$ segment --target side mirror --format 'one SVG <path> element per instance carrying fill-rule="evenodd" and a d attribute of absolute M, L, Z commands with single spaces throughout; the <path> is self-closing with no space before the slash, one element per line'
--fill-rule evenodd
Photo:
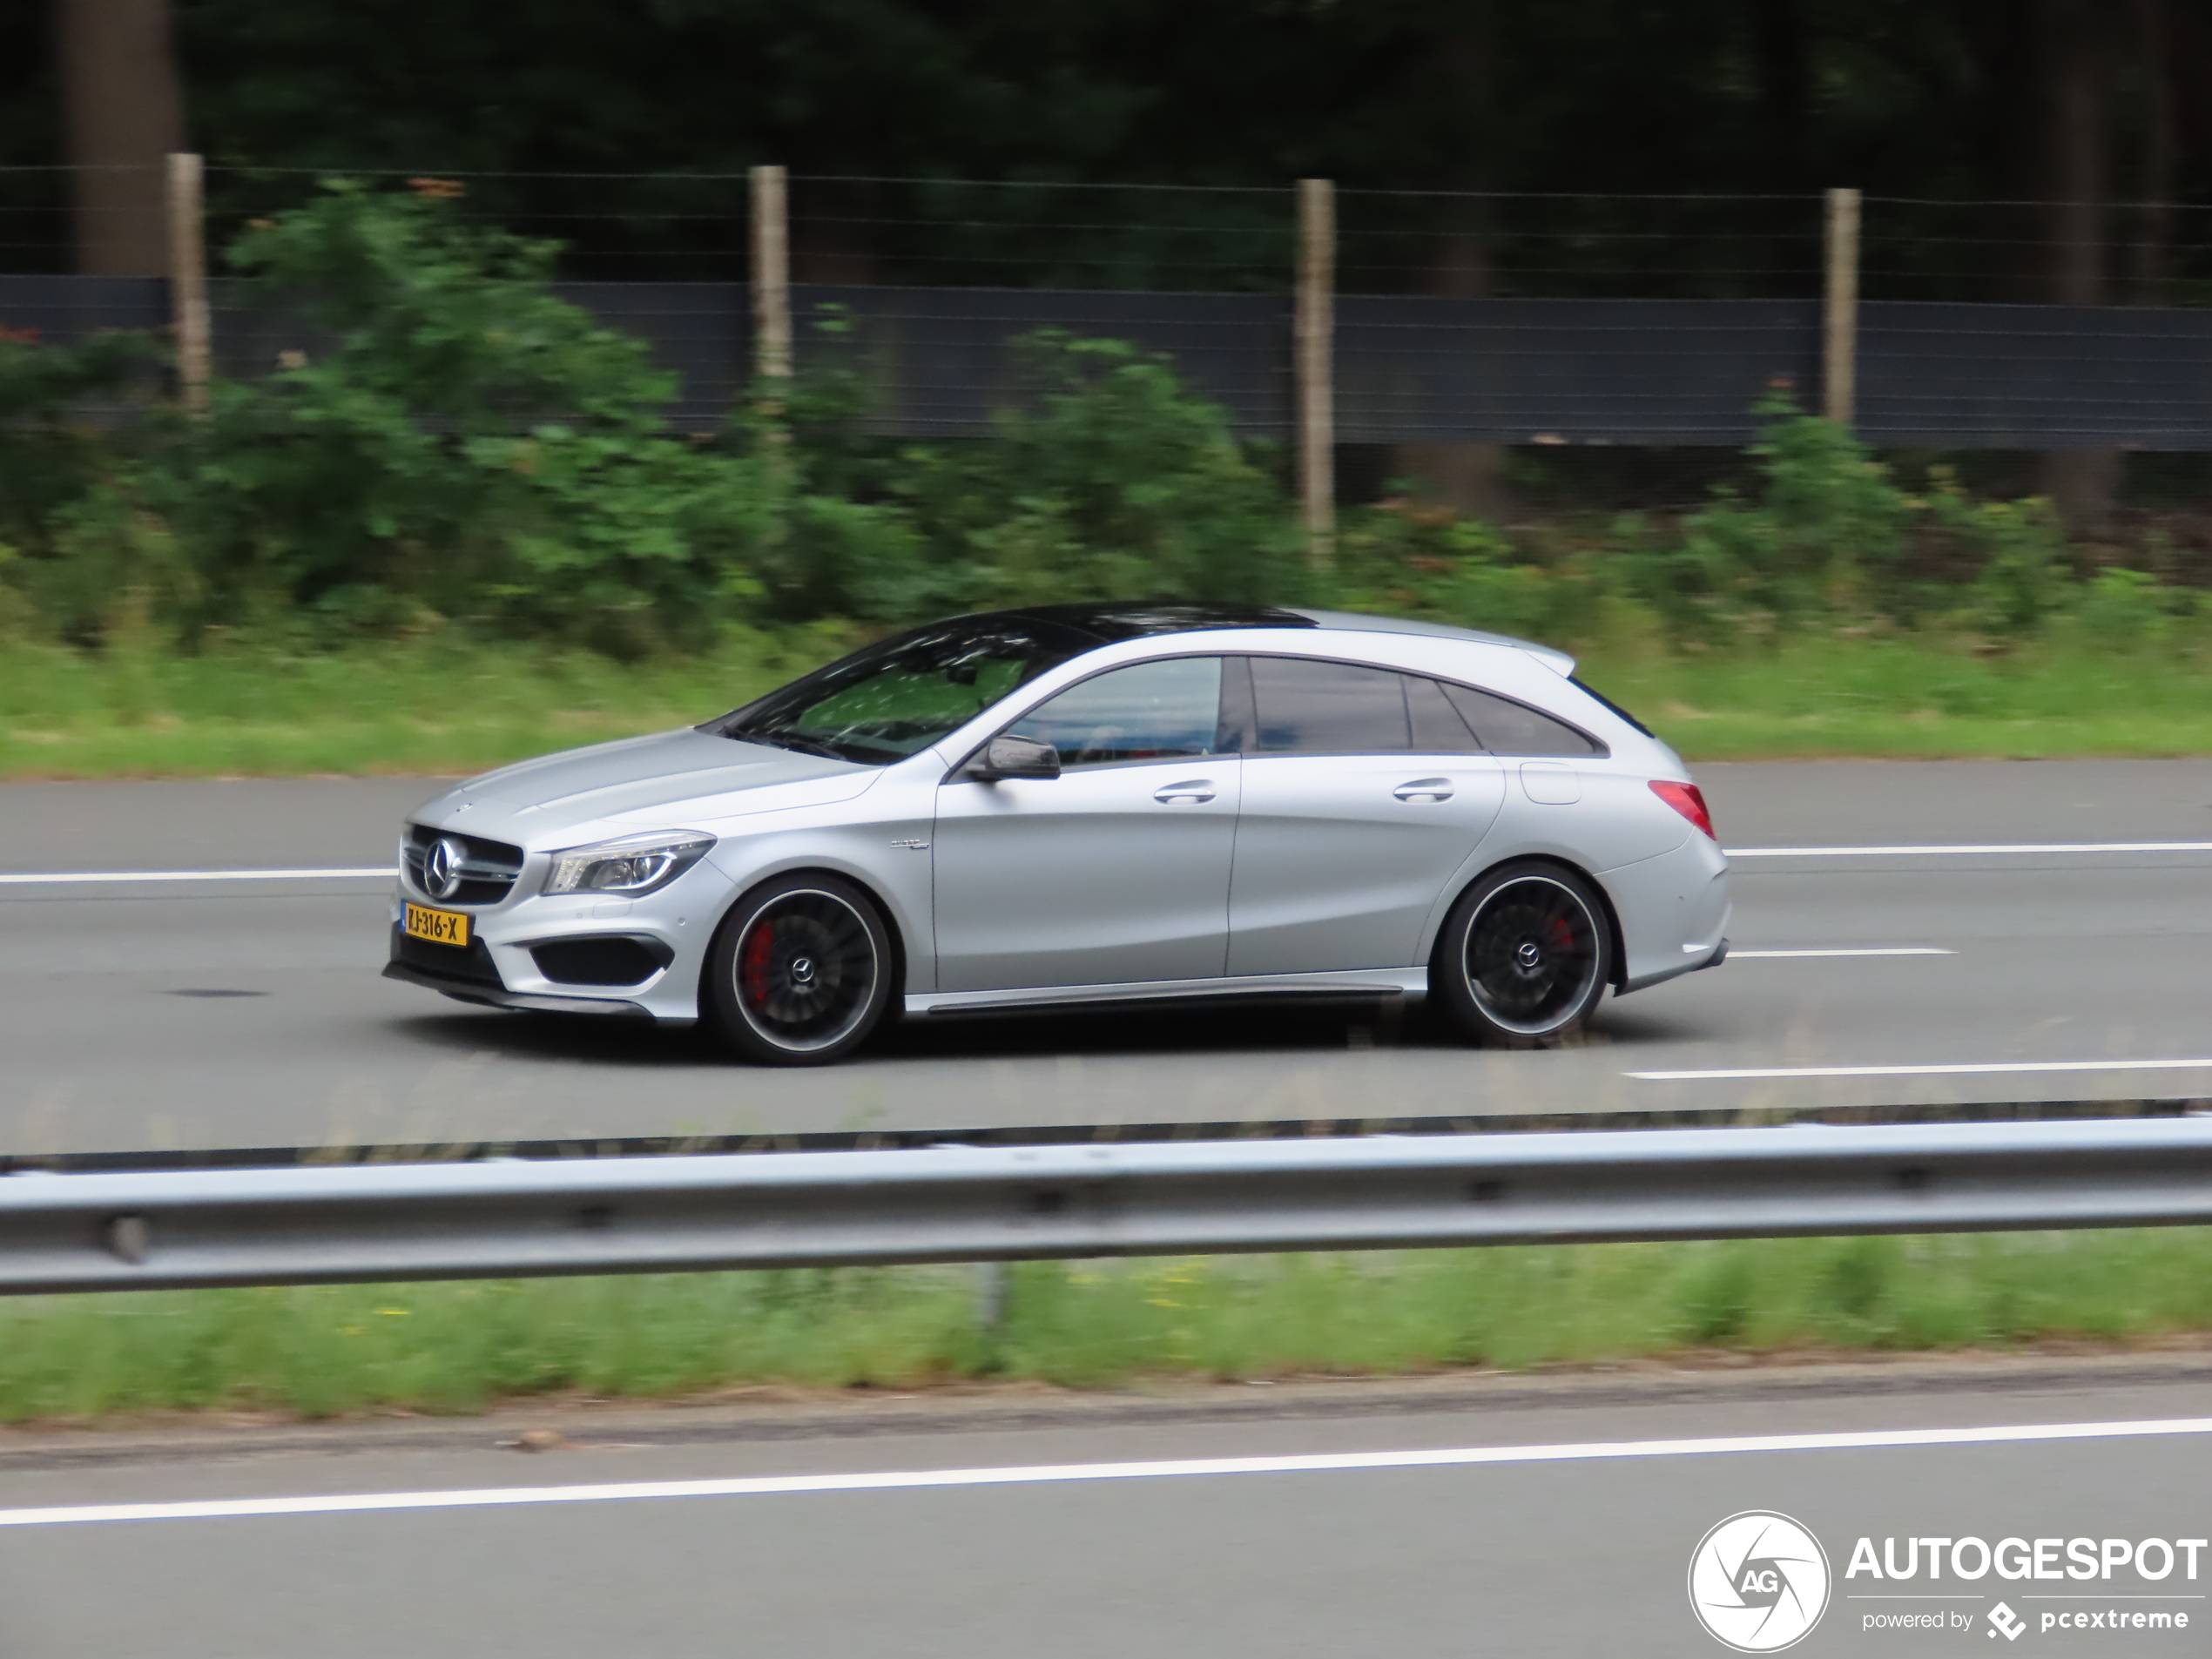
<path fill-rule="evenodd" d="M 1001 735 L 993 738 L 967 769 L 968 777 L 989 783 L 1009 779 L 1053 779 L 1061 774 L 1058 750 L 1049 744 L 1009 735 Z"/>

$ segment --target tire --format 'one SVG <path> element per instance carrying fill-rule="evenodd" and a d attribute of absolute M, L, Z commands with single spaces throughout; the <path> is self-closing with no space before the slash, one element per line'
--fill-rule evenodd
<path fill-rule="evenodd" d="M 757 1063 L 786 1066 L 820 1065 L 840 1061 L 859 1047 L 881 1022 L 895 986 L 894 956 L 887 927 L 876 904 L 855 885 L 828 874 L 798 873 L 770 880 L 745 893 L 726 915 L 709 949 L 701 1003 L 723 1042 Z"/>
<path fill-rule="evenodd" d="M 1578 1038 L 1614 974 L 1613 942 L 1605 904 L 1588 880 L 1557 865 L 1527 860 L 1503 866 L 1486 874 L 1461 896 L 1447 917 L 1431 965 L 1432 997 L 1463 1033 L 1490 1046 L 1522 1049 L 1561 1046 Z"/>

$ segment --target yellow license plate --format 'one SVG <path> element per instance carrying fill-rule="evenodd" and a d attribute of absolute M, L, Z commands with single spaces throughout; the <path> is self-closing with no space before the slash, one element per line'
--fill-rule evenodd
<path fill-rule="evenodd" d="M 408 902 L 405 906 L 404 931 L 409 936 L 449 946 L 466 948 L 469 941 L 469 917 L 464 914 L 448 912 Z"/>

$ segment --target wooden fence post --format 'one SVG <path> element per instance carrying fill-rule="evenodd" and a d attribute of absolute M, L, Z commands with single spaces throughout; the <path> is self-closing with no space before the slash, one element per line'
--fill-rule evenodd
<path fill-rule="evenodd" d="M 1822 411 L 1826 418 L 1849 426 L 1855 421 L 1861 192 L 1858 188 L 1834 188 L 1826 192 L 1826 271 L 1824 300 L 1824 350 Z"/>
<path fill-rule="evenodd" d="M 1299 489 L 1310 560 L 1316 570 L 1326 570 L 1333 561 L 1334 524 L 1332 341 L 1336 228 L 1332 181 L 1309 178 L 1298 182 L 1298 246 L 1294 321 Z"/>
<path fill-rule="evenodd" d="M 207 411 L 212 365 L 212 323 L 207 289 L 203 226 L 204 166 L 199 153 L 172 152 L 166 158 L 165 189 L 170 303 L 180 403 L 190 415 L 203 415 Z"/>
<path fill-rule="evenodd" d="M 792 374 L 792 332 L 789 286 L 788 232 L 786 168 L 780 165 L 760 165 L 751 168 L 751 266 L 754 328 L 754 368 L 756 380 L 787 381 Z"/>

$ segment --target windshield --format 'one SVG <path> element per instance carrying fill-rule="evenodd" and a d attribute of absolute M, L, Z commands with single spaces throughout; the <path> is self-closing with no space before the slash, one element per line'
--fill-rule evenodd
<path fill-rule="evenodd" d="M 826 755 L 865 765 L 886 765 L 912 754 L 959 727 L 1033 677 L 1101 642 L 1047 621 L 1002 616 L 973 617 L 937 624 L 887 640 L 823 668 L 701 729 L 726 737 Z"/>

